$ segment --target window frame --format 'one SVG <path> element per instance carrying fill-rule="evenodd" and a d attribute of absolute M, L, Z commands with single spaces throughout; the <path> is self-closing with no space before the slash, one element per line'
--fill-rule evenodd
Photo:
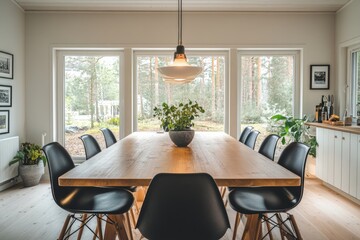
<path fill-rule="evenodd" d="M 124 52 L 122 48 L 113 48 L 109 49 L 105 48 L 53 48 L 53 62 L 52 101 L 52 117 L 51 121 L 52 131 L 52 137 L 53 141 L 56 141 L 63 145 L 65 144 L 65 104 L 64 100 L 65 90 L 65 71 L 64 67 L 65 61 L 64 62 L 65 56 L 118 56 L 119 58 L 119 89 L 120 123 L 119 130 L 120 134 L 119 139 L 125 137 L 125 127 L 123 123 L 125 122 L 125 114 L 124 103 L 125 99 L 124 92 L 124 85 L 125 63 Z M 85 157 L 72 156 L 75 163 L 79 163 L 85 160 Z"/>
<path fill-rule="evenodd" d="M 294 74 L 293 97 L 293 105 L 292 114 L 295 116 L 302 116 L 302 103 L 303 97 L 302 99 L 303 84 L 301 70 L 302 72 L 302 49 L 290 49 L 286 48 L 282 49 L 245 48 L 244 48 L 239 48 L 241 49 L 237 49 L 237 60 L 238 64 L 237 68 L 238 70 L 237 87 L 238 85 L 237 92 L 237 101 L 238 105 L 237 112 L 237 137 L 239 137 L 241 133 L 241 92 L 242 88 L 241 69 L 241 57 L 246 56 L 294 56 Z"/>
<path fill-rule="evenodd" d="M 224 56 L 225 60 L 225 65 L 224 94 L 224 132 L 229 134 L 229 125 L 230 121 L 229 108 L 229 98 L 230 100 L 229 91 L 229 73 L 230 69 L 229 62 L 230 49 L 219 48 L 215 48 L 197 49 L 187 48 L 186 53 L 187 57 L 194 56 L 214 56 L 218 55 L 220 56 Z M 174 49 L 164 48 L 156 48 L 138 49 L 134 48 L 133 51 L 133 87 L 132 85 L 133 91 L 132 107 L 133 113 L 132 130 L 133 132 L 138 130 L 137 111 L 137 99 L 138 85 L 136 75 L 137 77 L 137 57 L 142 56 L 156 55 L 159 56 L 169 56 L 173 57 Z"/>
<path fill-rule="evenodd" d="M 353 119 L 354 123 L 356 121 L 357 113 L 357 103 L 356 96 L 357 86 L 356 77 L 358 73 L 356 72 L 357 68 L 353 66 L 355 65 L 354 58 L 354 53 L 357 52 L 357 54 L 360 54 L 360 44 L 357 44 L 352 46 L 348 47 L 348 77 L 349 97 L 350 95 L 349 102 L 349 108 L 350 112 L 348 112 L 348 115 L 352 115 L 354 117 Z"/>

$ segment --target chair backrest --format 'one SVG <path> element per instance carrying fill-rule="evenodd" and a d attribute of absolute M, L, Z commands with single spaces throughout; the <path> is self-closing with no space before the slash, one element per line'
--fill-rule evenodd
<path fill-rule="evenodd" d="M 80 136 L 81 141 L 82 140 L 85 150 L 85 152 L 86 160 L 90 158 L 100 152 L 101 152 L 101 149 L 97 141 L 93 136 L 88 134 L 83 134 L 85 135 Z"/>
<path fill-rule="evenodd" d="M 274 160 L 274 157 L 277 143 L 280 137 L 281 136 L 279 136 L 275 134 L 270 134 L 264 139 L 258 151 L 259 153 L 272 160 Z"/>
<path fill-rule="evenodd" d="M 257 138 L 260 132 L 256 130 L 252 130 L 248 135 L 246 139 L 244 144 L 253 149 L 254 149 L 256 141 Z"/>
<path fill-rule="evenodd" d="M 253 128 L 252 126 L 248 126 L 246 127 L 245 127 L 240 136 L 239 140 L 241 143 L 245 143 L 246 139 Z"/>
<path fill-rule="evenodd" d="M 117 142 L 117 141 L 112 131 L 108 128 L 103 128 L 99 129 L 101 130 L 104 136 L 105 141 L 106 145 L 107 148 Z"/>
<path fill-rule="evenodd" d="M 55 201 L 61 208 L 64 204 L 64 200 L 73 190 L 73 188 L 67 187 L 63 187 L 59 186 L 58 182 L 58 178 L 62 175 L 75 167 L 71 157 L 67 151 L 57 142 L 53 142 L 43 146 L 43 150 L 47 158 L 49 171 L 52 194 Z"/>
<path fill-rule="evenodd" d="M 151 239 L 171 239 L 175 240 L 180 239 L 220 239 L 225 233 L 230 226 L 228 218 L 220 193 L 216 184 L 212 177 L 208 174 L 204 173 L 184 174 L 178 174 L 160 173 L 153 178 L 148 189 L 138 220 L 136 228 L 138 228 L 144 237 Z"/>
<path fill-rule="evenodd" d="M 302 143 L 296 142 L 292 142 L 282 152 L 278 161 L 278 164 L 282 166 L 297 175 L 301 177 L 301 185 L 298 187 L 285 187 L 288 191 L 289 195 L 288 197 L 292 199 L 296 206 L 301 200 L 303 194 L 306 162 L 310 147 Z"/>

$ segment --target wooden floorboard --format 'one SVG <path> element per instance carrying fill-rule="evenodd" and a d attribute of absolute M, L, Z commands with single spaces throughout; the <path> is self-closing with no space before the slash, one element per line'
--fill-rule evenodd
<path fill-rule="evenodd" d="M 24 188 L 19 184 L 10 189 L 0 192 L 0 240 L 45 240 L 56 239 L 61 229 L 62 225 L 67 213 L 56 205 L 52 198 L 51 189 L 49 183 L 42 183 L 34 187 Z M 360 206 L 328 188 L 323 185 L 319 179 L 308 178 L 306 181 L 304 196 L 301 202 L 296 208 L 291 211 L 294 215 L 304 239 L 314 240 L 331 239 L 360 239 Z M 232 226 L 233 226 L 235 215 L 234 211 L 228 206 L 227 210 Z M 92 239 L 92 232 L 84 230 L 84 235 L 82 239 Z M 222 239 L 226 240 L 230 240 L 232 236 L 232 232 L 230 229 Z M 243 228 L 243 224 L 241 224 L 238 234 L 237 239 L 241 239 L 241 235 Z M 140 235 L 138 231 L 134 230 L 135 239 L 139 239 Z M 275 239 L 279 239 L 279 235 L 276 232 Z"/>

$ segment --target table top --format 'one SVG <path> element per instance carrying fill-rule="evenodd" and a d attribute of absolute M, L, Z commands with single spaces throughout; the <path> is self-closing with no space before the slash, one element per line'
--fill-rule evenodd
<path fill-rule="evenodd" d="M 58 182 L 62 186 L 148 186 L 152 178 L 159 173 L 192 173 L 205 172 L 210 174 L 215 180 L 219 186 L 300 186 L 300 178 L 296 175 L 243 144 L 227 134 L 222 132 L 196 132 L 193 141 L 185 148 L 176 147 L 170 139 L 168 133 L 144 132 L 135 132 L 107 148 L 96 155 L 60 177 Z"/>

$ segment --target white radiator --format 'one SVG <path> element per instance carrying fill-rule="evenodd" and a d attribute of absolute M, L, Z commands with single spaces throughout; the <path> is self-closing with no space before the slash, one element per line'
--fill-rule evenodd
<path fill-rule="evenodd" d="M 0 184 L 1 184 L 17 176 L 18 174 L 18 164 L 14 164 L 10 166 L 9 167 L 9 163 L 15 155 L 16 153 L 19 149 L 19 136 L 14 136 L 16 137 L 12 137 L 4 139 L 0 139 Z"/>

